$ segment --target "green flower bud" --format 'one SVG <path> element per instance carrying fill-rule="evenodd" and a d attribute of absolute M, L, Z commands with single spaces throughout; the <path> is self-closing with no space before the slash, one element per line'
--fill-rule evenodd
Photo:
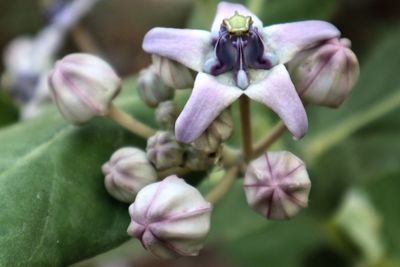
<path fill-rule="evenodd" d="M 182 164 L 183 160 L 183 156 L 184 150 L 180 144 L 176 141 L 175 137 L 172 133 L 168 132 L 158 132 L 147 140 L 147 157 L 155 166 L 159 170 L 165 169 L 178 166 Z"/>
<path fill-rule="evenodd" d="M 161 78 L 164 83 L 169 86 L 176 89 L 182 89 L 193 88 L 194 82 L 194 76 L 188 68 L 177 62 L 166 58 L 155 55 L 152 56 L 154 66 Z"/>
<path fill-rule="evenodd" d="M 155 111 L 155 118 L 158 125 L 162 128 L 168 130 L 172 130 L 174 127 L 174 125 L 178 115 L 177 107 L 173 101 L 164 101 L 159 104 Z"/>
<path fill-rule="evenodd" d="M 226 109 L 218 116 L 201 136 L 192 143 L 192 145 L 195 149 L 203 151 L 208 154 L 217 151 L 221 144 L 231 136 L 233 132 L 233 126 L 232 115 L 230 109 Z"/>
<path fill-rule="evenodd" d="M 147 104 L 151 107 L 156 107 L 160 103 L 164 101 L 172 99 L 174 96 L 174 90 L 170 87 L 166 86 L 162 81 L 154 66 L 150 65 L 149 67 L 140 71 L 138 81 L 138 92 L 141 99 Z"/>

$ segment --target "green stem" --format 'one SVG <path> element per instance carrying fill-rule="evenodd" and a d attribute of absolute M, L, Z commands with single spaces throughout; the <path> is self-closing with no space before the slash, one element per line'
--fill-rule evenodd
<path fill-rule="evenodd" d="M 253 150 L 253 154 L 256 158 L 258 156 L 264 152 L 278 139 L 285 133 L 286 128 L 285 124 L 281 121 L 280 122 L 276 124 L 272 130 L 264 137 L 261 139 L 254 145 Z"/>
<path fill-rule="evenodd" d="M 236 167 L 232 167 L 225 172 L 224 176 L 220 182 L 216 185 L 206 197 L 207 201 L 208 201 L 213 204 L 214 204 L 223 197 L 233 184 L 237 177 L 238 171 L 238 167 L 234 166 Z"/>
<path fill-rule="evenodd" d="M 237 150 L 232 148 L 225 144 L 226 145 L 223 145 L 221 156 L 221 160 L 223 167 L 227 169 L 240 163 L 240 152 Z"/>
<path fill-rule="evenodd" d="M 310 162 L 312 161 L 332 147 L 363 127 L 384 116 L 395 109 L 400 107 L 400 89 L 395 93 L 364 111 L 360 111 L 350 116 L 341 123 L 332 129 L 329 129 L 325 131 L 309 143 L 305 145 L 307 153 L 308 159 Z"/>
<path fill-rule="evenodd" d="M 240 107 L 241 132 L 241 140 L 242 152 L 244 159 L 246 163 L 252 158 L 252 137 L 250 113 L 250 102 L 248 97 L 244 95 L 240 97 L 239 101 Z"/>
<path fill-rule="evenodd" d="M 145 124 L 137 120 L 133 117 L 118 108 L 113 104 L 111 104 L 108 115 L 110 118 L 123 127 L 140 136 L 146 139 L 153 135 L 156 131 Z"/>

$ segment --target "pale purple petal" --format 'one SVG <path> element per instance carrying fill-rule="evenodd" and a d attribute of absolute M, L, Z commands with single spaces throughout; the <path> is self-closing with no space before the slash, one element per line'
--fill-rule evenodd
<path fill-rule="evenodd" d="M 189 143 L 197 139 L 208 127 L 224 109 L 228 107 L 233 102 L 244 92 L 235 87 L 222 84 L 213 76 L 203 73 L 199 73 L 196 78 L 193 90 L 191 95 L 183 110 L 176 121 L 175 132 L 177 140 L 184 143 Z"/>
<path fill-rule="evenodd" d="M 180 29 L 168 28 L 153 28 L 144 36 L 143 47 L 144 51 L 174 60 L 198 72 L 202 70 L 203 65 L 206 55 L 213 50 L 211 36 L 209 32 L 201 30 Z"/>
<path fill-rule="evenodd" d="M 281 64 L 284 64 L 291 60 L 296 53 L 303 49 L 305 49 L 317 44 L 319 42 L 340 36 L 340 31 L 333 25 L 324 21 L 313 21 L 306 21 L 287 23 L 271 25 L 263 29 L 263 37 L 267 52 L 268 51 L 277 54 Z"/>
<path fill-rule="evenodd" d="M 225 2 L 222 2 L 218 4 L 216 15 L 213 22 L 211 29 L 212 34 L 213 33 L 217 33 L 219 30 L 224 18 L 225 19 L 228 18 L 234 15 L 235 11 L 239 11 L 239 14 L 247 16 L 251 16 L 253 21 L 253 25 L 257 27 L 261 30 L 263 26 L 263 25 L 260 19 L 254 14 L 241 4 L 237 4 Z"/>
<path fill-rule="evenodd" d="M 256 101 L 264 104 L 273 110 L 282 120 L 291 133 L 298 139 L 304 136 L 308 128 L 308 122 L 306 113 L 303 105 L 300 99 L 285 67 L 281 64 L 270 70 L 266 77 L 262 80 L 249 86 L 244 92 L 248 97 Z"/>

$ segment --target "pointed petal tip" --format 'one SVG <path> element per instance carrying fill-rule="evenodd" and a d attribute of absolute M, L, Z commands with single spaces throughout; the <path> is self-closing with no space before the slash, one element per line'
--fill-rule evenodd
<path fill-rule="evenodd" d="M 168 58 L 176 61 L 195 71 L 201 71 L 202 69 L 204 60 L 207 54 L 213 50 L 211 36 L 209 32 L 202 30 L 181 29 L 173 28 L 166 28 L 156 27 L 147 32 L 142 43 L 142 47 L 145 52 Z"/>
<path fill-rule="evenodd" d="M 250 85 L 244 92 L 247 96 L 255 101 L 259 102 L 270 108 L 272 110 L 282 119 L 288 130 L 292 133 L 295 138 L 300 139 L 307 133 L 308 127 L 308 119 L 303 105 L 284 65 L 278 65 L 269 71 L 266 77 L 258 83 Z"/>
<path fill-rule="evenodd" d="M 226 85 L 218 81 L 214 76 L 204 73 L 199 73 L 196 78 L 192 94 L 184 107 L 177 120 L 175 126 L 175 135 L 178 141 L 188 144 L 194 141 L 202 134 L 221 112 L 225 109 L 240 96 L 244 92 L 234 87 Z"/>

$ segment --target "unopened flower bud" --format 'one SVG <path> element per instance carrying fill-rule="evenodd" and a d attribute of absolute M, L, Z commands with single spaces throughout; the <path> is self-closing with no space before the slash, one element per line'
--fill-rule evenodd
<path fill-rule="evenodd" d="M 269 219 L 287 219 L 291 218 L 308 205 L 308 200 L 311 184 L 307 171 L 303 162 L 297 157 L 291 153 L 286 151 L 269 152 L 254 160 L 249 165 L 245 175 L 244 185 L 247 201 L 251 208 Z"/>
<path fill-rule="evenodd" d="M 184 151 L 181 145 L 176 141 L 175 137 L 172 133 L 168 132 L 158 132 L 147 140 L 147 157 L 155 166 L 159 170 L 178 166 L 182 163 L 183 159 L 183 155 Z"/>
<path fill-rule="evenodd" d="M 196 256 L 202 247 L 210 227 L 210 218 L 212 206 L 205 200 L 197 189 L 187 184 L 184 180 L 174 176 L 169 176 L 160 182 L 151 184 L 143 188 L 138 194 L 135 201 L 129 208 L 129 213 L 131 218 L 131 222 L 128 228 L 128 234 L 139 239 L 144 247 L 146 249 L 159 257 L 165 258 L 177 256 Z"/>
<path fill-rule="evenodd" d="M 194 76 L 188 68 L 181 64 L 177 62 L 157 55 L 152 55 L 153 64 L 156 69 L 164 83 L 169 86 L 176 89 L 181 89 L 192 88 L 194 83 Z"/>
<path fill-rule="evenodd" d="M 159 75 L 156 69 L 152 64 L 148 67 L 140 71 L 138 81 L 138 92 L 140 97 L 145 103 L 151 107 L 156 107 L 160 103 L 164 101 L 172 99 L 174 96 L 174 89 L 164 84 Z"/>
<path fill-rule="evenodd" d="M 61 114 L 70 122 L 76 124 L 82 124 L 89 121 L 96 116 L 105 116 L 108 112 L 112 99 L 118 94 L 121 84 L 121 80 L 109 64 L 96 56 L 80 53 L 69 55 L 57 62 L 48 79 L 53 99 Z"/>
<path fill-rule="evenodd" d="M 131 147 L 125 147 L 127 148 L 122 148 L 113 153 L 110 160 L 103 165 L 102 170 L 105 176 L 105 186 L 108 192 L 114 197 L 120 201 L 130 203 L 134 201 L 137 192 L 145 186 L 156 181 L 157 177 L 157 174 L 154 168 L 148 160 L 145 152 L 139 149 Z"/>
<path fill-rule="evenodd" d="M 198 150 L 192 147 L 188 147 L 185 152 L 185 158 L 184 162 L 185 166 L 186 167 L 193 171 L 206 170 L 211 166 L 216 163 L 216 162 L 219 157 L 220 151 L 218 151 L 215 153 L 207 153 L 203 151 Z"/>
<path fill-rule="evenodd" d="M 332 39 L 316 47 L 298 53 L 294 59 L 288 63 L 288 67 L 291 77 L 300 96 L 304 102 L 314 104 L 331 107 L 337 107 L 341 105 L 357 81 L 359 76 L 359 64 L 356 56 L 350 48 L 352 43 L 347 39 Z"/>
<path fill-rule="evenodd" d="M 226 140 L 232 135 L 233 131 L 233 124 L 232 117 L 230 109 L 226 109 L 218 116 L 201 136 L 192 143 L 193 147 L 206 153 L 212 153 L 218 150 L 222 142 Z"/>
<path fill-rule="evenodd" d="M 178 115 L 177 107 L 173 101 L 164 101 L 159 104 L 155 111 L 155 118 L 157 123 L 161 128 L 165 129 L 170 130 L 174 128 L 174 125 Z"/>

